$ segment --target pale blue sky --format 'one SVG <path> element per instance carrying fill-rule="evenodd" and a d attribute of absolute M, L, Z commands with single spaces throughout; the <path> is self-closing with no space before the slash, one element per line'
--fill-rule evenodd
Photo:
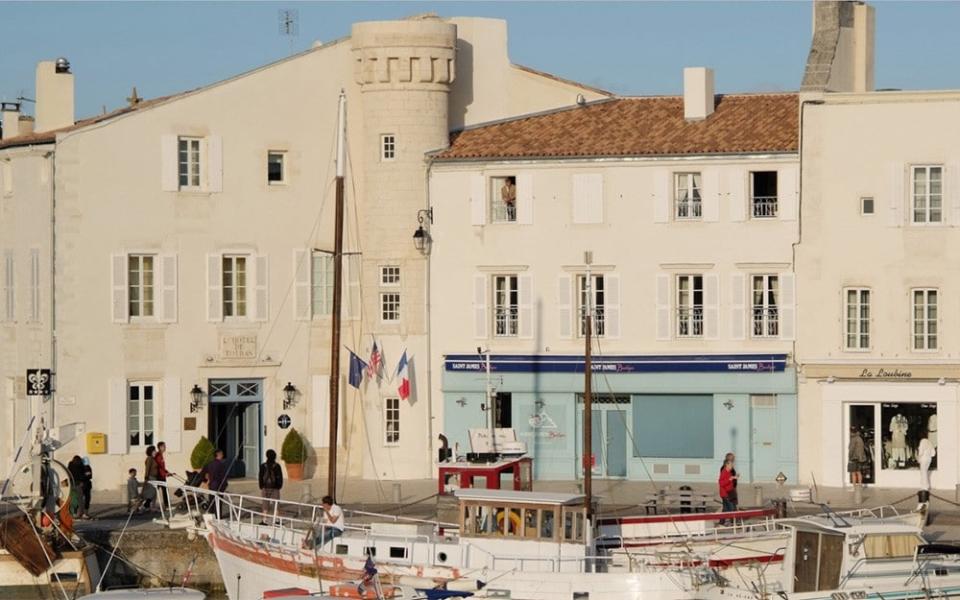
<path fill-rule="evenodd" d="M 295 50 L 305 49 L 316 39 L 328 41 L 346 35 L 353 21 L 393 18 L 430 11 L 446 16 L 470 15 L 506 18 L 510 26 L 510 58 L 515 62 L 625 94 L 667 94 L 680 92 L 682 66 L 713 66 L 719 92 L 798 89 L 810 39 L 811 11 L 810 2 L 674 2 L 177 2 L 0 2 L 0 98 L 11 100 L 22 92 L 32 98 L 35 62 L 63 55 L 71 59 L 77 79 L 77 116 L 87 116 L 122 105 L 132 85 L 146 98 L 193 88 L 246 71 L 290 54 L 289 41 L 278 34 L 278 10 L 291 7 L 299 11 L 299 36 L 294 40 Z M 960 19 L 960 2 L 880 1 L 877 6 L 877 88 L 960 88 L 960 37 L 955 32 Z"/>

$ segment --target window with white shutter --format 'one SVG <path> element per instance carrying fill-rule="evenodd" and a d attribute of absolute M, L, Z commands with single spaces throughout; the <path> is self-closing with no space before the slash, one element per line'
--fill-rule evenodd
<path fill-rule="evenodd" d="M 156 263 L 156 256 L 152 254 L 128 254 L 127 259 L 127 313 L 130 318 L 151 318 L 155 317 Z"/>
<path fill-rule="evenodd" d="M 223 274 L 222 270 L 223 262 L 223 256 L 220 254 L 209 254 L 207 257 L 207 320 L 211 322 L 217 322 L 222 321 L 224 317 L 223 302 Z"/>
<path fill-rule="evenodd" d="M 30 249 L 30 311 L 29 320 L 37 323 L 40 319 L 40 254 L 37 248 Z"/>
<path fill-rule="evenodd" d="M 312 263 L 311 250 L 299 248 L 293 250 L 294 293 L 293 302 L 294 316 L 295 320 L 309 320 L 311 316 L 311 287 Z"/>
<path fill-rule="evenodd" d="M 473 301 L 474 323 L 474 337 L 478 339 L 487 339 L 489 330 L 487 317 L 488 295 L 487 287 L 488 279 L 487 275 L 483 274 L 475 274 L 473 284 Z"/>
<path fill-rule="evenodd" d="M 269 282 L 268 257 L 265 255 L 258 255 L 254 257 L 254 305 L 253 318 L 257 321 L 267 321 L 269 318 L 269 302 L 268 298 Z"/>
<path fill-rule="evenodd" d="M 670 313 L 671 309 L 670 290 L 670 276 L 662 273 L 656 276 L 656 285 L 655 289 L 656 299 L 656 313 L 655 317 L 656 329 L 656 340 L 671 340 L 671 333 L 670 328 L 671 322 Z"/>
<path fill-rule="evenodd" d="M 745 338 L 747 317 L 746 312 L 746 278 L 745 274 L 739 273 L 735 273 L 731 275 L 730 284 L 730 338 L 734 340 L 741 340 Z"/>
<path fill-rule="evenodd" d="M 603 202 L 603 175 L 598 173 L 574 174 L 573 179 L 573 224 L 591 224 L 602 223 L 604 219 Z"/>
<path fill-rule="evenodd" d="M 222 279 L 221 283 L 222 297 L 222 314 L 225 319 L 247 318 L 248 314 L 249 268 L 249 255 L 224 254 L 221 259 L 221 267 Z"/>
<path fill-rule="evenodd" d="M 160 291 L 159 295 L 160 303 L 160 322 L 171 323 L 178 321 L 178 260 L 176 254 L 163 254 L 159 256 L 160 266 Z"/>
<path fill-rule="evenodd" d="M 557 298 L 559 329 L 559 337 L 566 339 L 572 337 L 573 318 L 572 301 L 572 276 L 565 274 L 561 274 L 558 279 L 557 284 Z"/>
<path fill-rule="evenodd" d="M 944 186 L 942 165 L 926 165 L 911 167 L 911 192 L 910 197 L 912 202 L 911 213 L 911 223 L 916 224 L 938 224 L 943 222 L 943 198 Z"/>

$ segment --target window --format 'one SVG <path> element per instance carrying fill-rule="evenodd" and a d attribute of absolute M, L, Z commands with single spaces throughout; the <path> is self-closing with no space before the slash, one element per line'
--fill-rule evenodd
<path fill-rule="evenodd" d="M 151 383 L 130 383 L 128 389 L 128 432 L 131 447 L 144 447 L 154 444 L 154 415 L 155 385 Z"/>
<path fill-rule="evenodd" d="M 512 393 L 508 392 L 497 392 L 494 397 L 493 408 L 494 411 L 493 420 L 495 428 L 512 428 Z"/>
<path fill-rule="evenodd" d="M 757 171 L 751 173 L 751 194 L 752 218 L 774 218 L 778 216 L 777 171 Z"/>
<path fill-rule="evenodd" d="M 39 249 L 34 248 L 30 250 L 30 321 L 37 322 L 40 320 L 40 260 Z"/>
<path fill-rule="evenodd" d="M 677 337 L 702 337 L 704 333 L 703 326 L 704 306 L 703 275 L 678 275 L 676 289 L 677 297 Z"/>
<path fill-rule="evenodd" d="M 871 215 L 875 214 L 875 203 L 873 197 L 860 197 L 861 213 L 863 215 Z"/>
<path fill-rule="evenodd" d="M 286 152 L 274 151 L 269 151 L 267 157 L 267 176 L 268 184 L 282 184 L 286 182 L 285 161 Z"/>
<path fill-rule="evenodd" d="M 400 442 L 400 398 L 385 398 L 384 411 L 384 432 L 385 436 L 384 440 L 386 446 L 397 446 Z"/>
<path fill-rule="evenodd" d="M 633 457 L 670 458 L 712 458 L 714 454 L 714 400 L 712 395 L 645 394 L 628 396 L 632 409 Z"/>
<path fill-rule="evenodd" d="M 400 293 L 395 292 L 380 293 L 381 315 L 381 320 L 385 322 L 398 322 L 400 319 Z"/>
<path fill-rule="evenodd" d="M 675 206 L 675 217 L 678 219 L 699 219 L 702 215 L 701 192 L 701 174 L 697 172 L 689 173 L 675 173 L 675 192 L 674 196 Z"/>
<path fill-rule="evenodd" d="M 328 253 L 314 252 L 312 256 L 312 313 L 314 317 L 328 316 L 332 314 L 334 266 L 333 256 Z"/>
<path fill-rule="evenodd" d="M 912 220 L 913 224 L 934 223 L 942 222 L 942 199 L 943 189 L 942 166 L 913 166 L 912 171 L 912 179 L 913 183 L 912 192 L 913 207 Z"/>
<path fill-rule="evenodd" d="M 381 137 L 381 159 L 384 161 L 391 161 L 395 159 L 396 155 L 396 140 L 394 134 L 383 134 Z"/>
<path fill-rule="evenodd" d="M 938 346 L 938 309 L 937 304 L 939 292 L 935 289 L 913 289 L 912 294 L 913 330 L 913 349 L 923 351 L 936 350 Z"/>
<path fill-rule="evenodd" d="M 850 350 L 866 350 L 870 348 L 870 323 L 871 319 L 870 310 L 870 290 L 861 288 L 847 288 L 845 292 L 845 349 Z"/>
<path fill-rule="evenodd" d="M 223 314 L 225 318 L 234 317 L 247 317 L 247 256 L 241 255 L 223 255 L 222 261 Z"/>
<path fill-rule="evenodd" d="M 154 291 L 155 255 L 131 254 L 127 258 L 128 268 L 128 313 L 131 318 L 138 317 L 153 317 L 155 313 Z"/>
<path fill-rule="evenodd" d="M 586 314 L 588 299 L 593 315 L 593 336 L 602 337 L 605 332 L 604 279 L 603 275 L 592 275 L 592 288 L 588 290 L 586 274 L 577 276 L 579 328 L 579 337 L 586 337 Z"/>
<path fill-rule="evenodd" d="M 15 321 L 15 281 L 14 258 L 13 250 L 6 250 L 4 256 L 4 290 L 5 308 L 4 317 L 6 321 L 11 322 Z"/>
<path fill-rule="evenodd" d="M 200 158 L 201 138 L 180 137 L 178 140 L 178 163 L 179 185 L 180 189 L 199 189 L 201 184 Z"/>
<path fill-rule="evenodd" d="M 380 286 L 396 286 L 400 285 L 400 267 L 395 265 L 386 265 L 380 267 Z"/>
<path fill-rule="evenodd" d="M 517 198 L 516 181 L 516 177 L 512 176 L 505 177 L 495 177 L 491 179 L 490 194 L 490 219 L 492 223 L 503 222 L 516 222 L 516 202 Z"/>
<path fill-rule="evenodd" d="M 494 300 L 493 304 L 495 331 L 495 337 L 514 337 L 518 335 L 518 318 L 519 306 L 518 277 L 514 275 L 499 275 L 494 277 Z"/>
<path fill-rule="evenodd" d="M 752 279 L 752 337 L 775 337 L 779 335 L 779 312 L 778 308 L 779 294 L 779 283 L 777 275 L 754 275 Z"/>

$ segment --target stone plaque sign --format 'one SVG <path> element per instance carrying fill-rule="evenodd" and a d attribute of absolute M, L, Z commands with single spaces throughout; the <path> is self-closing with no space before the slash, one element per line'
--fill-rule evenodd
<path fill-rule="evenodd" d="M 225 360 L 246 359 L 255 359 L 257 356 L 257 336 L 254 334 L 247 334 L 243 335 L 221 335 L 220 340 L 220 358 Z"/>
<path fill-rule="evenodd" d="M 197 419 L 194 417 L 185 417 L 184 420 L 184 428 L 183 426 L 184 431 L 192 431 L 196 430 L 196 425 Z"/>

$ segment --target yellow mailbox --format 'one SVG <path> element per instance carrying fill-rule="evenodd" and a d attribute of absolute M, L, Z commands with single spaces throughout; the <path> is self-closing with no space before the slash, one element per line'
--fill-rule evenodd
<path fill-rule="evenodd" d="M 86 448 L 88 454 L 102 454 L 106 452 L 106 436 L 104 433 L 88 432 L 86 436 Z"/>

